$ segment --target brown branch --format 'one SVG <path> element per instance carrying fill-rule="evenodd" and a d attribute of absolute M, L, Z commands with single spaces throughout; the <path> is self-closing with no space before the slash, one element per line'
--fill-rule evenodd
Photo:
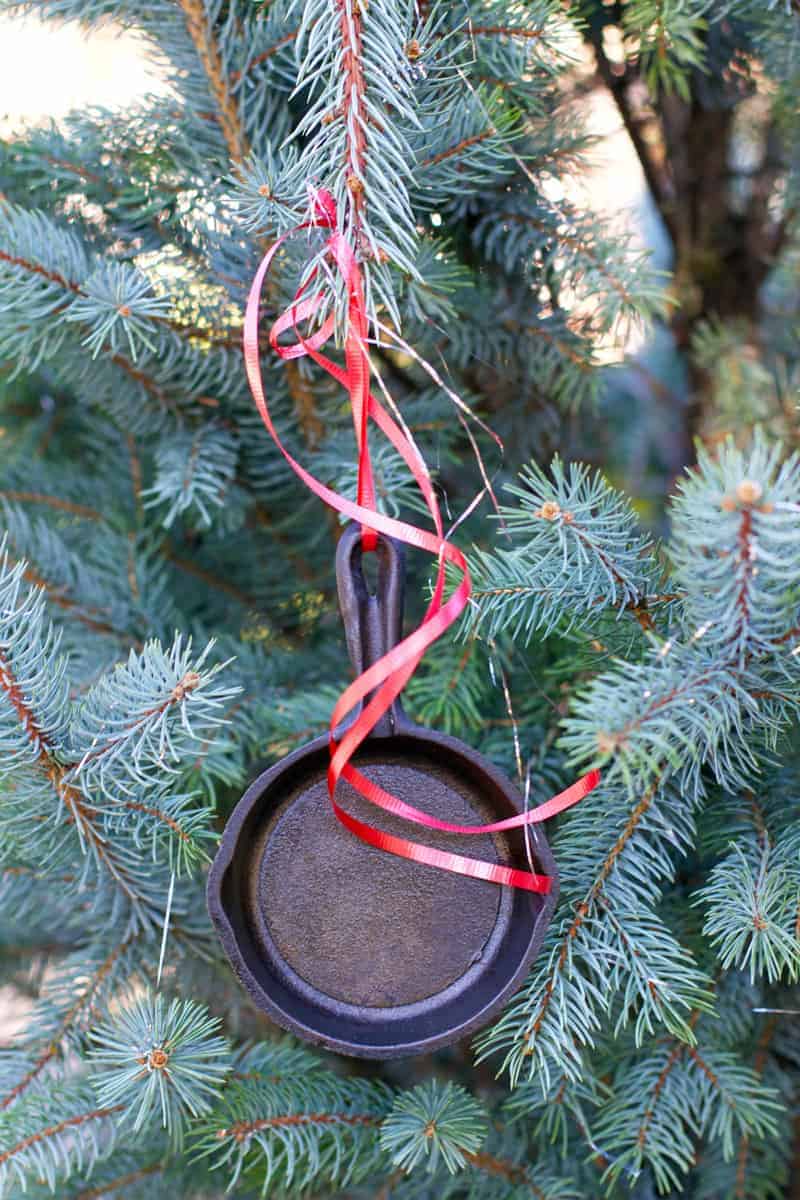
<path fill-rule="evenodd" d="M 719 1088 L 719 1080 L 717 1076 L 700 1055 L 696 1048 L 691 1046 L 686 1046 L 685 1049 L 688 1054 L 715 1088 Z M 731 1108 L 736 1106 L 730 1101 L 726 1101 Z"/>
<path fill-rule="evenodd" d="M 525 332 L 541 338 L 553 346 L 583 372 L 590 372 L 594 370 L 594 363 L 584 358 L 571 347 L 567 345 L 564 341 L 540 326 L 528 324 L 509 319 L 503 321 L 503 327 L 512 332 Z"/>
<path fill-rule="evenodd" d="M 106 182 L 100 176 L 90 171 L 83 166 L 78 164 L 57 158 L 54 156 L 46 153 L 42 153 L 42 158 L 54 167 L 63 169 L 89 182 L 102 185 Z"/>
<path fill-rule="evenodd" d="M 104 519 L 98 511 L 83 505 L 58 497 L 43 493 L 12 490 L 0 490 L 0 495 L 10 501 L 21 503 L 38 503 L 46 505 L 54 509 L 89 519 L 99 521 Z"/>
<path fill-rule="evenodd" d="M 142 469 L 135 438 L 131 433 L 127 433 L 126 440 L 129 456 L 131 480 L 135 506 L 138 517 L 141 519 L 143 513 L 141 496 L 142 490 Z M 131 591 L 137 590 L 133 586 Z"/>
<path fill-rule="evenodd" d="M 163 549 L 164 556 L 178 568 L 188 574 L 203 581 L 209 587 L 225 593 L 238 601 L 243 607 L 251 609 L 258 609 L 259 603 L 256 598 L 248 595 L 227 580 L 218 575 L 212 574 L 190 560 L 178 556 L 168 544 Z"/>
<path fill-rule="evenodd" d="M 708 673 L 699 677 L 699 678 L 673 688 L 666 695 L 655 701 L 636 717 L 632 718 L 623 726 L 622 730 L 612 735 L 617 744 L 622 744 L 630 733 L 637 729 L 655 713 L 671 703 L 681 696 L 685 690 L 694 688 L 709 682 L 713 679 L 713 673 Z"/>
<path fill-rule="evenodd" d="M 24 695 L 7 657 L 0 653 L 0 690 L 4 691 L 15 710 L 25 733 L 37 753 L 37 763 L 68 812 L 67 821 L 80 827 L 84 839 L 112 877 L 134 906 L 139 906 L 135 890 L 131 885 L 129 872 L 118 863 L 94 821 L 96 810 L 75 786 L 67 782 L 66 776 L 72 767 L 61 764 L 55 756 L 55 748 L 49 736 L 42 728 Z"/>
<path fill-rule="evenodd" d="M 285 368 L 289 392 L 303 433 L 305 442 L 309 449 L 314 450 L 324 438 L 325 426 L 316 409 L 316 405 L 311 383 L 301 370 L 297 361 L 285 360 Z"/>
<path fill-rule="evenodd" d="M 667 1061 L 656 1082 L 650 1103 L 646 1109 L 637 1136 L 637 1144 L 640 1150 L 644 1147 L 648 1131 L 654 1115 L 656 1105 L 667 1079 L 673 1068 L 681 1056 L 685 1047 L 682 1043 L 676 1043 Z"/>
<path fill-rule="evenodd" d="M 190 837 L 176 820 L 159 808 L 138 802 L 125 800 L 121 805 L 130 810 L 152 816 L 165 824 L 185 842 L 190 842 Z"/>
<path fill-rule="evenodd" d="M 651 1100 L 645 1111 L 642 1123 L 637 1138 L 637 1144 L 641 1150 L 644 1145 L 649 1127 L 652 1121 L 657 1101 L 662 1091 L 668 1076 L 685 1050 L 692 1051 L 686 1044 L 675 1039 L 675 1045 L 666 1063 L 655 1084 Z M 693 1009 L 689 1019 L 689 1027 L 694 1028 L 701 1014 L 700 1009 Z"/>
<path fill-rule="evenodd" d="M 772 839 L 767 828 L 762 807 L 759 803 L 754 793 L 749 789 L 745 791 L 745 795 L 749 801 L 750 813 L 755 828 L 758 841 L 762 849 L 768 849 L 772 844 Z"/>
<path fill-rule="evenodd" d="M 133 934 L 116 946 L 103 962 L 94 974 L 78 999 L 69 1009 L 62 1020 L 57 1032 L 31 1068 L 0 1102 L 0 1111 L 6 1108 L 25 1090 L 41 1071 L 55 1056 L 65 1035 L 87 1004 L 91 1005 L 92 1000 L 119 957 L 135 939 Z"/>
<path fill-rule="evenodd" d="M 474 1167 L 491 1175 L 500 1177 L 515 1186 L 522 1186 L 528 1188 L 536 1200 L 546 1200 L 545 1194 L 530 1178 L 527 1170 L 522 1166 L 509 1161 L 497 1158 L 487 1153 L 479 1152 L 473 1153 L 465 1152 L 464 1157 Z"/>
<path fill-rule="evenodd" d="M 238 1142 L 243 1142 L 255 1133 L 272 1128 L 343 1124 L 349 1126 L 371 1126 L 378 1127 L 381 1123 L 380 1119 L 372 1115 L 331 1113 L 312 1113 L 308 1114 L 294 1114 L 237 1122 L 229 1128 L 218 1130 L 215 1137 L 219 1140 L 231 1137 Z"/>
<path fill-rule="evenodd" d="M 539 1009 L 530 1030 L 523 1037 L 526 1048 L 523 1053 L 529 1057 L 533 1052 L 529 1044 L 539 1031 L 549 1008 L 555 988 L 555 979 L 566 963 L 571 943 L 577 935 L 590 911 L 591 906 L 597 899 L 617 860 L 634 833 L 642 818 L 650 807 L 655 793 L 655 787 L 651 787 L 644 795 L 632 811 L 625 827 L 614 845 L 605 858 L 600 871 L 588 892 L 577 908 L 573 919 L 563 939 L 561 950 L 546 985 Z"/>
<path fill-rule="evenodd" d="M 239 163 L 247 157 L 249 148 L 236 103 L 231 95 L 223 69 L 222 59 L 217 41 L 202 0 L 177 0 L 184 14 L 189 33 L 206 74 L 211 92 L 217 105 L 219 124 L 230 155 L 235 163 Z"/>
<path fill-rule="evenodd" d="M 745 634 L 749 625 L 750 609 L 749 580 L 748 565 L 750 561 L 753 517 L 751 505 L 746 505 L 742 511 L 738 534 L 739 554 L 739 561 L 743 568 L 743 575 L 736 599 L 736 606 L 738 613 L 738 621 L 733 637 Z"/>
<path fill-rule="evenodd" d="M 365 129 L 367 113 L 363 112 L 366 84 L 361 57 L 362 47 L 361 10 L 359 0 L 336 0 L 340 15 L 340 27 L 343 50 L 342 71 L 344 78 L 341 111 L 341 119 L 346 135 L 346 144 L 344 168 L 352 215 L 352 226 L 355 243 L 359 247 L 365 207 L 367 202 L 364 181 L 366 169 L 367 141 Z"/>
<path fill-rule="evenodd" d="M 529 40 L 540 40 L 544 32 L 543 27 L 531 29 L 500 25 L 490 26 L 473 25 L 469 27 L 471 34 L 478 36 L 498 36 L 517 37 Z"/>
<path fill-rule="evenodd" d="M 473 653 L 475 646 L 475 641 L 471 640 L 466 647 L 452 676 L 448 682 L 447 689 L 448 692 L 453 691 L 456 687 L 460 678 L 464 671 Z"/>
<path fill-rule="evenodd" d="M 496 133 L 496 128 L 492 125 L 485 130 L 479 133 L 463 139 L 455 145 L 428 159 L 422 161 L 420 168 L 433 166 L 449 158 L 460 155 L 463 151 L 471 146 L 482 142 Z"/>
<path fill-rule="evenodd" d="M 29 1136 L 7 1150 L 0 1153 L 0 1166 L 31 1146 L 52 1137 L 56 1136 L 65 1130 L 75 1128 L 94 1120 L 98 1120 L 122 1111 L 125 1107 L 122 1103 L 104 1108 L 100 1108 L 84 1114 L 66 1119 Z"/>
<path fill-rule="evenodd" d="M 100 617 L 98 609 L 87 609 L 78 602 L 64 595 L 62 591 L 39 573 L 30 563 L 26 563 L 23 572 L 23 576 L 27 582 L 45 592 L 49 602 L 64 610 L 87 627 L 95 631 L 116 637 L 124 641 L 130 640 L 127 632 L 119 630 Z"/>
<path fill-rule="evenodd" d="M 76 294 L 84 295 L 80 287 L 57 272 L 49 270 L 39 264 L 20 257 L 11 255 L 0 249 L 0 262 L 6 262 L 11 265 L 19 267 L 31 273 L 38 275 L 59 286 L 65 290 L 69 290 Z"/>
<path fill-rule="evenodd" d="M 43 746 L 47 743 L 47 739 L 33 711 L 26 700 L 23 690 L 15 677 L 11 666 L 4 652 L 0 649 L 0 690 L 4 691 L 22 726 L 28 738 L 34 746 Z"/>
<path fill-rule="evenodd" d="M 163 1164 L 155 1163 L 119 1177 L 98 1187 L 82 1191 L 75 1196 L 74 1200 L 98 1200 L 113 1193 L 136 1183 L 145 1178 L 163 1171 Z"/>
<path fill-rule="evenodd" d="M 232 83 L 238 82 L 242 76 L 257 66 L 266 61 L 280 51 L 283 47 L 296 39 L 299 32 L 299 27 L 280 39 L 265 51 L 262 52 L 252 58 L 243 72 L 236 71 L 232 73 L 230 78 Z"/>

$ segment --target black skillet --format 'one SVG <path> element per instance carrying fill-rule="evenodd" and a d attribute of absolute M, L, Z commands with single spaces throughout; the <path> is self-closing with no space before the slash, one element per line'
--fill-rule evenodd
<path fill-rule="evenodd" d="M 431 1051 L 472 1033 L 494 1016 L 523 980 L 543 938 L 558 896 L 556 866 L 540 826 L 529 827 L 537 870 L 554 878 L 551 892 L 541 895 L 431 868 L 369 846 L 345 829 L 335 817 L 327 794 L 328 734 L 297 750 L 254 780 L 228 822 L 208 879 L 208 907 L 231 965 L 257 1005 L 280 1025 L 307 1040 L 347 1055 L 382 1059 Z M 485 824 L 516 815 L 522 803 L 517 789 L 485 758 L 455 738 L 417 726 L 405 715 L 398 699 L 362 745 L 353 760 L 366 775 L 409 804 L 454 824 Z M 389 538 L 379 537 L 377 594 L 370 594 L 362 570 L 360 529 L 351 524 L 339 540 L 336 563 L 339 598 L 351 660 L 359 674 L 400 641 L 403 595 L 402 547 Z M 476 857 L 526 870 L 529 866 L 521 829 L 469 838 Z M 371 805 L 340 780 L 336 800 L 355 817 L 389 833 L 409 837 L 408 823 Z M 413 839 L 441 849 L 463 851 L 463 837 L 413 827 Z"/>

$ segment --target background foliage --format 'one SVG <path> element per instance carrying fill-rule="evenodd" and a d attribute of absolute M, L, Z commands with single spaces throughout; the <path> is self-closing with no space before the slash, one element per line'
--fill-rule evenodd
<path fill-rule="evenodd" d="M 90 108 L 0 146 L 0 494 L 4 531 L 0 581 L 0 968 L 32 1004 L 26 1030 L 0 1053 L 0 1196 L 117 1197 L 320 1196 L 563 1200 L 604 1195 L 772 1198 L 791 1194 L 799 1084 L 800 864 L 800 475 L 797 185 L 800 12 L 794 0 L 580 0 L 467 0 L 440 4 L 409 0 L 28 0 L 23 9 L 92 26 L 110 16 L 150 37 L 172 92 L 124 113 Z M 204 910 L 203 872 L 226 816 L 254 772 L 321 729 L 347 676 L 335 608 L 331 549 L 340 527 L 304 493 L 262 430 L 246 390 L 239 346 L 244 292 L 266 244 L 306 216 L 309 178 L 330 188 L 365 267 L 371 317 L 401 335 L 504 441 L 504 453 L 414 358 L 382 332 L 373 360 L 423 449 L 454 520 L 481 487 L 480 453 L 500 502 L 481 506 L 455 533 L 475 572 L 475 599 L 456 636 L 434 648 L 407 691 L 414 714 L 469 740 L 514 774 L 514 732 L 533 796 L 551 794 L 588 763 L 603 765 L 603 788 L 549 828 L 561 871 L 561 900 L 545 946 L 524 988 L 476 1045 L 372 1069 L 310 1051 L 278 1035 L 249 1005 L 222 959 Z M 567 184 L 592 150 L 577 99 L 598 88 L 610 95 L 636 151 L 673 256 L 665 275 L 631 241 L 570 201 Z M 340 396 L 306 363 L 281 365 L 267 352 L 262 365 L 282 438 L 327 483 L 353 496 L 352 431 Z M 320 257 L 313 236 L 288 241 L 266 309 L 277 311 Z M 377 450 L 379 500 L 391 513 L 413 513 L 416 500 L 396 456 Z M 633 361 L 623 355 L 630 322 L 647 322 L 651 338 Z M 425 603 L 428 563 L 412 563 L 411 615 Z"/>

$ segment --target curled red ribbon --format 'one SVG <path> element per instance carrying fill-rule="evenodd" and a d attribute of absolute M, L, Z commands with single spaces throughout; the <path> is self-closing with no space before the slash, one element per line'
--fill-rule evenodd
<path fill-rule="evenodd" d="M 379 849 L 438 868 L 539 893 L 550 891 L 550 877 L 440 850 L 382 832 L 348 814 L 335 800 L 336 785 L 341 777 L 372 804 L 426 828 L 466 835 L 493 833 L 545 820 L 578 802 L 599 783 L 599 771 L 590 772 L 561 793 L 529 811 L 492 824 L 464 826 L 441 821 L 409 805 L 365 777 L 351 762 L 355 752 L 407 683 L 429 646 L 455 622 L 470 599 L 471 587 L 467 563 L 461 552 L 445 538 L 438 502 L 425 464 L 413 442 L 370 391 L 370 364 L 367 346 L 368 328 L 361 272 L 352 246 L 338 229 L 336 202 L 327 190 L 312 192 L 313 217 L 277 239 L 260 263 L 249 292 L 244 325 L 244 358 L 250 388 L 264 424 L 289 465 L 309 489 L 333 509 L 361 524 L 363 550 L 374 549 L 378 532 L 429 552 L 437 559 L 437 573 L 431 600 L 419 627 L 366 670 L 340 696 L 330 718 L 328 792 L 338 820 L 363 841 Z M 305 338 L 296 326 L 319 312 L 324 294 L 305 295 L 315 276 L 299 289 L 290 308 L 275 321 L 269 333 L 270 346 L 284 361 L 308 355 L 349 392 L 358 452 L 358 490 L 355 504 L 326 486 L 307 471 L 283 446 L 268 410 L 261 376 L 258 333 L 260 299 L 265 277 L 280 246 L 292 235 L 310 226 L 332 230 L 324 248 L 339 270 L 347 290 L 347 321 L 343 369 L 320 351 L 334 332 L 334 315 L 329 315 L 315 332 Z M 405 461 L 423 495 L 436 532 L 430 532 L 376 511 L 368 435 L 370 418 Z M 459 570 L 462 578 L 446 602 L 444 597 L 446 563 Z M 338 739 L 335 731 L 370 693 L 374 693 L 353 722 Z M 299 340 L 292 345 L 279 345 L 279 337 L 292 328 Z"/>

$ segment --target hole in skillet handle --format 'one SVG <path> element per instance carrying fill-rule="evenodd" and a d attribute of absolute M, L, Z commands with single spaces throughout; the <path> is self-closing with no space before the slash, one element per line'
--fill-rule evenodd
<path fill-rule="evenodd" d="M 336 820 L 327 795 L 328 743 L 325 734 L 256 778 L 230 818 L 208 878 L 208 908 L 233 969 L 257 1005 L 281 1026 L 307 1040 L 346 1055 L 383 1059 L 430 1052 L 469 1035 L 492 1019 L 523 981 L 544 936 L 557 898 L 557 874 L 541 825 L 532 827 L 531 838 L 537 868 L 554 879 L 546 897 L 427 867 L 365 845 Z M 414 725 L 397 700 L 356 754 L 357 765 L 369 777 L 410 804 L 452 823 L 481 824 L 514 815 L 522 807 L 518 790 L 486 759 L 453 737 Z M 361 673 L 401 638 L 403 604 L 403 547 L 381 535 L 376 548 L 377 580 L 373 596 L 364 577 L 360 528 L 350 525 L 337 546 L 337 582 L 347 644 L 356 673 Z M 355 817 L 385 831 L 428 845 L 527 869 L 522 831 L 466 838 L 423 829 L 373 807 L 345 783 L 340 783 L 336 799 Z"/>

